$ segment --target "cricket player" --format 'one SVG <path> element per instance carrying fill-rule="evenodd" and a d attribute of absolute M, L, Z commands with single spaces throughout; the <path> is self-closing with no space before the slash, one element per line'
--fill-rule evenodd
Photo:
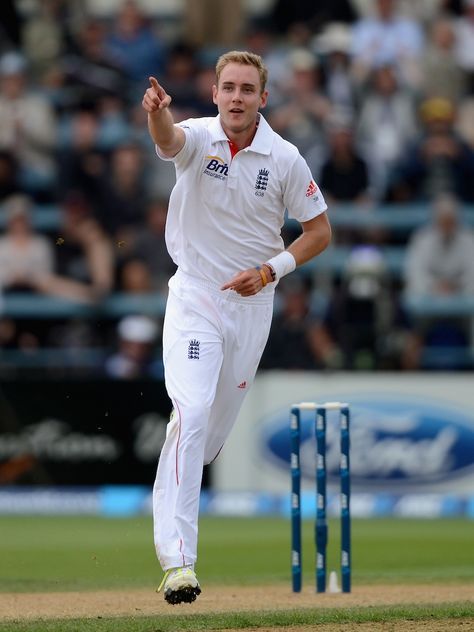
<path fill-rule="evenodd" d="M 173 408 L 158 466 L 153 495 L 154 535 L 158 558 L 165 573 L 161 586 L 168 603 L 193 602 L 201 591 L 194 569 L 197 556 L 198 513 L 203 466 L 216 458 L 229 435 L 245 396 L 252 384 L 269 332 L 275 286 L 281 278 L 323 251 L 330 241 L 330 227 L 326 213 L 327 207 L 306 163 L 296 148 L 274 132 L 260 113 L 267 103 L 267 71 L 260 56 L 249 52 L 234 51 L 221 55 L 216 66 L 216 82 L 211 92 L 218 116 L 188 120 L 175 124 L 170 109 L 171 97 L 153 76 L 142 103 L 148 114 L 149 131 L 160 159 L 173 161 L 176 171 L 176 183 L 171 194 L 165 235 L 168 251 L 179 268 L 170 281 L 163 333 L 163 353 L 166 386 Z M 302 234 L 285 250 L 281 233 L 285 210 L 302 225 Z"/>

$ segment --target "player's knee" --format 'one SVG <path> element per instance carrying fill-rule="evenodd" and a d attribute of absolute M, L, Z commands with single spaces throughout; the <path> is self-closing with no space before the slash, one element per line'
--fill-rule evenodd
<path fill-rule="evenodd" d="M 191 408 L 185 407 L 181 409 L 180 424 L 179 423 L 180 442 L 187 441 L 185 440 L 196 441 L 205 438 L 209 420 L 210 408 L 203 406 L 195 406 Z"/>
<path fill-rule="evenodd" d="M 223 446 L 221 441 L 217 445 L 216 442 L 212 442 L 212 445 L 206 446 L 204 454 L 204 465 L 208 465 L 215 461 L 221 451 Z"/>

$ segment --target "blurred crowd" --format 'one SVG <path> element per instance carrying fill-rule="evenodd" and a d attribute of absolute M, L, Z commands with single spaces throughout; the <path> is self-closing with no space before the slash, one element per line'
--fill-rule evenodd
<path fill-rule="evenodd" d="M 92 11 L 93 2 L 57 0 L 1 1 L 0 19 L 0 289 L 3 296 L 20 293 L 58 297 L 86 305 L 97 305 L 113 294 L 139 297 L 164 292 L 174 266 L 165 249 L 164 232 L 169 194 L 174 183 L 174 166 L 157 160 L 140 103 L 150 75 L 157 76 L 171 96 L 175 120 L 217 114 L 210 95 L 217 56 L 226 49 L 243 48 L 261 54 L 269 69 L 269 102 L 263 114 L 278 133 L 299 147 L 332 209 L 346 204 L 354 215 L 417 205 L 429 209 L 427 224 L 404 232 L 350 224 L 334 229 L 333 247 L 348 253 L 341 268 L 320 274 L 299 271 L 279 285 L 276 316 L 261 367 L 328 370 L 472 368 L 473 314 L 416 317 L 406 309 L 403 297 L 474 297 L 474 237 L 461 211 L 474 204 L 474 0 L 371 0 L 271 1 L 263 14 L 249 14 L 243 2 L 183 1 L 183 14 L 173 21 L 152 13 L 137 0 L 117 0 L 116 9 L 106 15 Z M 159 375 L 160 319 L 133 312 L 121 320 L 79 317 L 72 318 L 0 317 L 0 348 L 33 354 L 40 349 L 99 349 L 104 353 L 95 370 L 119 379 Z M 384 246 L 400 247 L 404 256 L 400 274 L 390 274 L 383 256 Z M 46 230 L 37 227 L 42 211 L 59 208 L 56 225 Z M 290 224 L 284 236 L 295 238 Z"/>

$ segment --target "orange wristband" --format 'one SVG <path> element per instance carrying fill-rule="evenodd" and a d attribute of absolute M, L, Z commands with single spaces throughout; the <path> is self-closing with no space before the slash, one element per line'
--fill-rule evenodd
<path fill-rule="evenodd" d="M 267 263 L 263 263 L 265 264 L 262 264 L 262 268 L 267 268 L 269 271 L 271 279 L 271 282 L 274 282 L 276 279 L 276 275 L 275 271 L 271 265 Z"/>
<path fill-rule="evenodd" d="M 262 287 L 264 287 L 266 286 L 268 282 L 266 274 L 264 270 L 263 270 L 260 266 L 258 270 L 262 280 Z"/>

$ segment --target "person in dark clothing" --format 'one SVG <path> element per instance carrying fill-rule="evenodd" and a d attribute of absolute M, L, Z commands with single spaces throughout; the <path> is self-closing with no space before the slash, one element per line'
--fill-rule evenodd
<path fill-rule="evenodd" d="M 285 279 L 279 284 L 278 295 L 280 302 L 280 309 L 275 315 L 271 327 L 268 344 L 262 358 L 260 365 L 262 369 L 311 370 L 321 368 L 325 365 L 324 354 L 325 345 L 321 344 L 321 332 L 319 320 L 311 310 L 311 282 L 307 277 L 299 276 L 293 276 L 290 281 Z"/>
<path fill-rule="evenodd" d="M 451 193 L 464 202 L 474 202 L 474 151 L 460 138 L 455 129 L 456 112 L 454 104 L 447 99 L 437 97 L 425 100 L 420 106 L 420 114 L 424 128 L 422 136 L 415 143 L 404 159 L 394 169 L 388 194 L 389 201 L 406 201 L 431 200 L 441 193 Z"/>
<path fill-rule="evenodd" d="M 19 192 L 18 172 L 18 168 L 16 160 L 14 156 L 11 152 L 5 150 L 0 152 L 0 203 L 8 198 L 12 195 Z"/>
<path fill-rule="evenodd" d="M 21 14 L 17 5 L 20 4 L 15 0 L 3 0 L 0 4 L 0 51 L 6 51 L 13 48 L 19 48 L 21 44 L 21 37 L 22 19 Z"/>
<path fill-rule="evenodd" d="M 336 124 L 329 128 L 328 139 L 330 153 L 322 168 L 320 178 L 321 187 L 325 190 L 326 197 L 335 202 L 364 202 L 368 201 L 369 173 L 367 163 L 357 152 L 354 146 L 352 129 L 348 125 Z"/>
<path fill-rule="evenodd" d="M 317 30 L 329 22 L 352 22 L 357 18 L 357 14 L 349 0 L 320 0 L 318 3 L 311 0 L 300 0 L 298 3 L 293 0 L 277 0 L 270 15 L 270 19 L 278 33 L 284 34 L 296 23 L 306 24 L 310 29 Z"/>

